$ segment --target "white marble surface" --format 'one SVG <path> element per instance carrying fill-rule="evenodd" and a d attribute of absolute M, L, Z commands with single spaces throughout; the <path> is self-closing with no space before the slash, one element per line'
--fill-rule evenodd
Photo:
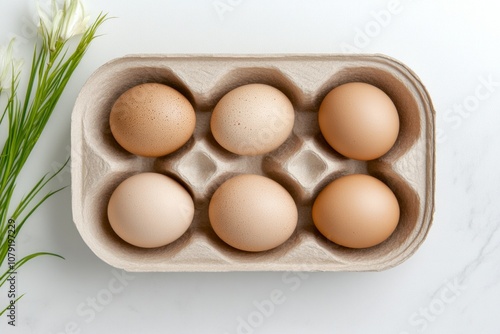
<path fill-rule="evenodd" d="M 69 189 L 53 198 L 32 217 L 19 239 L 19 254 L 45 250 L 62 254 L 66 260 L 44 257 L 29 264 L 19 272 L 18 289 L 27 294 L 18 305 L 17 326 L 11 329 L 4 316 L 0 321 L 0 333 L 231 333 L 476 333 L 489 334 L 500 333 L 498 318 L 500 307 L 500 151 L 500 35 L 499 6 L 497 1 L 403 1 L 395 6 L 393 1 L 254 1 L 246 0 L 152 1 L 86 0 L 92 12 L 105 11 L 116 17 L 105 24 L 98 39 L 77 71 L 29 162 L 18 189 L 26 189 L 39 177 L 64 161 L 68 154 L 70 113 L 79 90 L 89 75 L 100 65 L 113 58 L 132 53 L 325 53 L 352 51 L 388 54 L 412 67 L 426 85 L 435 105 L 438 129 L 435 219 L 427 239 L 416 254 L 398 267 L 379 273 L 314 273 L 289 275 L 281 273 L 163 273 L 123 274 L 99 260 L 83 242 L 72 222 Z M 16 50 L 28 60 L 32 41 L 30 21 L 35 8 L 32 0 L 4 1 L 0 8 L 0 44 L 6 44 L 10 36 L 17 35 L 21 46 Z M 259 311 L 259 305 L 276 293 L 275 289 L 283 293 L 272 310 Z M 375 14 L 388 8 L 394 11 L 381 23 L 376 23 Z M 70 183 L 68 171 L 52 184 L 53 188 Z M 360 32 L 366 30 L 372 37 L 362 38 Z M 0 301 L 6 300 L 6 292 L 1 290 Z M 227 10 L 219 16 L 216 6 Z"/>

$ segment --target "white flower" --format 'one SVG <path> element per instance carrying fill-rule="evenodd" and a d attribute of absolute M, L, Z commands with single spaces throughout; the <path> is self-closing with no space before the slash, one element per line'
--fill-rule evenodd
<path fill-rule="evenodd" d="M 66 0 L 64 6 L 63 12 L 65 13 L 62 23 L 61 37 L 63 40 L 67 40 L 74 36 L 76 36 L 84 33 L 88 29 L 89 16 L 86 15 L 85 9 L 82 2 L 78 0 Z"/>
<path fill-rule="evenodd" d="M 22 61 L 14 58 L 12 54 L 14 43 L 14 39 L 12 39 L 7 47 L 0 47 L 0 91 L 6 89 L 10 89 L 12 86 L 13 79 L 15 79 L 19 73 L 22 65 Z"/>
<path fill-rule="evenodd" d="M 73 37 L 84 33 L 88 29 L 89 16 L 86 15 L 85 9 L 81 0 L 65 0 L 62 6 L 59 5 L 57 0 L 52 0 L 51 12 L 49 13 L 42 9 L 38 2 L 38 11 L 40 18 L 39 27 L 47 47 L 52 51 L 55 50 L 57 41 L 64 42 Z"/>

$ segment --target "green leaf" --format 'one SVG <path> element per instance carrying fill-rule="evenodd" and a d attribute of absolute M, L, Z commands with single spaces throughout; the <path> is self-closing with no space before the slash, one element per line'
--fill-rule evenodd
<path fill-rule="evenodd" d="M 7 311 L 10 306 L 10 303 L 9 305 L 5 307 L 1 312 L 0 310 L 0 316 L 1 316 Z M 23 294 L 21 295 L 14 300 L 14 304 L 15 304 L 26 294 Z"/>
<path fill-rule="evenodd" d="M 25 264 L 31 260 L 40 256 L 45 256 L 45 255 L 57 257 L 63 259 L 65 258 L 57 254 L 48 252 L 38 252 L 26 256 L 24 257 L 20 260 L 15 263 L 13 270 L 8 270 L 3 273 L 0 277 L 0 288 L 6 282 L 9 276 L 12 272 L 15 272 Z"/>
<path fill-rule="evenodd" d="M 41 46 L 34 46 L 30 72 L 24 97 L 19 95 L 19 74 L 13 75 L 12 88 L 4 110 L 0 116 L 0 124 L 6 119 L 8 134 L 0 153 L 0 268 L 7 257 L 10 244 L 9 235 L 9 217 L 13 218 L 16 222 L 14 234 L 15 239 L 33 213 L 48 199 L 66 187 L 60 188 L 42 195 L 48 184 L 56 176 L 68 165 L 69 158 L 61 168 L 54 173 L 42 176 L 26 195 L 16 204 L 12 203 L 12 199 L 16 193 L 17 180 L 61 97 L 71 77 L 83 58 L 93 40 L 100 25 L 107 20 L 106 15 L 101 13 L 89 28 L 84 32 L 76 46 L 72 48 L 63 41 L 57 41 L 53 50 L 44 47 L 43 41 Z M 31 260 L 39 256 L 46 255 L 62 257 L 56 254 L 44 252 L 37 252 L 24 257 L 15 263 L 15 271 Z M 7 270 L 0 278 L 0 287 L 4 284 L 11 270 Z M 5 313 L 5 308 L 0 314 Z M 9 215 L 10 210 L 14 211 Z"/>

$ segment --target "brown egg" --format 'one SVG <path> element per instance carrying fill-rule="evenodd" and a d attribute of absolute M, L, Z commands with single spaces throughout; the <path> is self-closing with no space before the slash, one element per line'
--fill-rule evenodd
<path fill-rule="evenodd" d="M 117 187 L 113 193 L 108 204 L 108 218 L 112 228 L 120 238 L 129 243 L 138 247 L 149 248 L 164 246 L 174 241 L 184 234 L 192 222 L 194 214 L 194 205 L 191 196 L 180 184 L 165 175 L 154 173 L 141 173 L 128 178 Z"/>
<path fill-rule="evenodd" d="M 389 151 L 396 141 L 399 131 L 399 119 L 397 110 L 391 99 L 383 91 L 376 87 L 365 83 L 354 82 L 341 85 L 329 92 L 322 102 L 318 114 L 318 120 L 321 132 L 331 147 L 341 154 L 349 158 L 360 160 L 372 160 L 380 157 Z"/>
<path fill-rule="evenodd" d="M 191 104 L 181 93 L 166 85 L 155 83 L 147 83 L 133 87 L 122 94 L 114 104 L 111 111 L 109 121 L 112 134 L 118 143 L 126 150 L 137 155 L 149 157 L 157 157 L 166 155 L 175 151 L 185 144 L 193 134 L 196 121 L 195 112 Z"/>
<path fill-rule="evenodd" d="M 233 153 L 241 155 L 255 155 L 264 154 L 272 151 L 284 143 L 291 133 L 294 123 L 294 108 L 287 96 L 277 89 L 271 86 L 262 84 L 248 84 L 237 88 L 226 94 L 217 104 L 211 116 L 211 130 L 216 141 L 227 150 Z"/>
<path fill-rule="evenodd" d="M 376 245 L 387 239 L 393 232 L 397 226 L 400 214 L 400 210 L 397 199 L 391 190 L 382 181 L 367 175 L 355 174 L 342 177 L 335 180 L 322 190 L 313 204 L 312 215 L 315 226 L 328 239 L 342 246 L 353 248 L 364 248 Z"/>
<path fill-rule="evenodd" d="M 240 250 L 256 252 L 272 249 L 284 243 L 292 234 L 296 228 L 298 217 L 297 208 L 293 199 L 290 195 L 280 184 L 266 177 L 250 174 L 244 174 L 232 178 L 223 183 L 215 192 L 210 202 L 209 209 L 209 216 L 210 222 L 216 234 L 226 243 Z"/>

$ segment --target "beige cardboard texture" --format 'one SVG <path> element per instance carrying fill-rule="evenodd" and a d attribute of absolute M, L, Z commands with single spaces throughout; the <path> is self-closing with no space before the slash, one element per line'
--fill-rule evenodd
<path fill-rule="evenodd" d="M 220 56 L 198 55 L 135 55 L 113 60 L 99 68 L 82 88 L 75 105 L 72 117 L 72 201 L 74 222 L 83 239 L 98 257 L 113 266 L 130 271 L 377 271 L 395 266 L 410 257 L 424 240 L 431 225 L 434 207 L 435 119 L 432 104 L 424 87 L 413 72 L 395 60 L 380 55 L 284 55 Z M 285 187 L 295 199 L 299 212 L 299 222 L 293 235 L 281 246 L 266 252 L 253 253 L 237 250 L 221 241 L 211 228 L 208 218 L 208 202 L 218 186 L 231 177 L 242 173 L 254 173 L 272 178 Z M 174 243 L 156 249 L 142 249 L 124 242 L 112 230 L 107 218 L 107 204 L 114 189 L 126 178 L 141 172 L 155 172 L 167 175 L 180 182 L 192 194 L 196 209 L 194 220 L 187 232 Z M 395 193 L 401 207 L 401 217 L 395 232 L 384 242 L 368 249 L 349 249 L 330 242 L 317 231 L 311 219 L 311 206 L 319 191 L 336 178 L 353 173 L 368 173 L 385 182 Z M 146 158 L 133 155 L 119 146 L 110 132 L 109 115 L 114 101 L 127 89 L 144 82 L 157 82 L 171 86 L 186 96 L 196 110 L 197 124 L 193 137 L 178 151 L 160 158 Z M 322 137 L 317 122 L 317 111 L 322 100 L 329 91 L 340 84 L 357 81 L 375 85 L 388 94 L 396 105 L 400 120 L 400 131 L 395 146 L 383 157 L 367 162 L 348 159 L 335 152 Z M 271 84 L 286 94 L 294 106 L 296 119 L 293 132 L 285 143 L 273 152 L 258 156 L 238 156 L 223 149 L 212 136 L 209 123 L 211 112 L 220 98 L 235 87 L 251 83 Z"/>

